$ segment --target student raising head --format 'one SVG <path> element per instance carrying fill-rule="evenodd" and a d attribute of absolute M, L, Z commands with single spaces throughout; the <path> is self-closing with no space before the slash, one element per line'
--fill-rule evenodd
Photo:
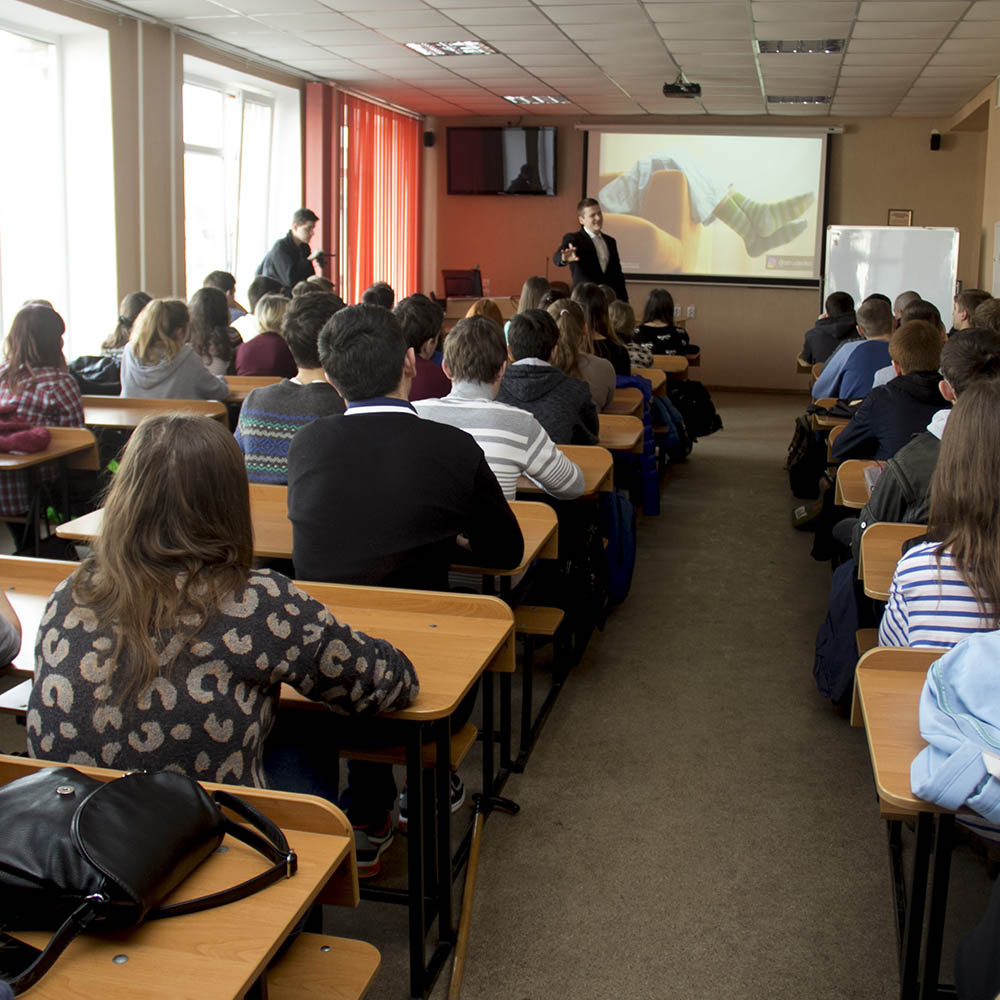
<path fill-rule="evenodd" d="M 102 533 L 93 541 L 93 554 L 50 597 L 37 644 L 37 668 L 28 713 L 28 748 L 32 756 L 129 769 L 179 768 L 194 778 L 265 787 L 262 748 L 278 709 L 278 689 L 283 682 L 345 714 L 371 714 L 406 705 L 418 686 L 409 660 L 387 642 L 356 633 L 278 572 L 253 569 L 253 538 L 247 481 L 241 455 L 227 428 L 211 418 L 183 414 L 147 416 L 132 435 L 105 502 Z"/>

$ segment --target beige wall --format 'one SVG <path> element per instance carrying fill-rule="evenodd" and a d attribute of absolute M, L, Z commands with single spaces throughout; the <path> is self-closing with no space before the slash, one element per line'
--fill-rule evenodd
<path fill-rule="evenodd" d="M 928 149 L 931 128 L 945 129 L 945 123 L 929 119 L 850 119 L 843 135 L 831 136 L 828 224 L 885 225 L 888 208 L 912 208 L 916 226 L 956 226 L 961 230 L 959 277 L 967 286 L 979 281 L 984 165 L 986 138 L 984 132 L 945 133 L 940 151 Z M 425 210 L 437 218 L 437 237 L 435 266 L 424 274 L 441 294 L 440 268 L 481 266 L 493 295 L 517 294 L 525 277 L 536 274 L 565 278 L 566 271 L 555 268 L 550 259 L 562 233 L 576 227 L 575 205 L 581 195 L 583 164 L 583 134 L 572 127 L 578 119 L 521 119 L 521 124 L 559 124 L 557 197 L 535 198 L 449 196 L 446 192 L 445 128 L 450 125 L 485 123 L 504 124 L 502 120 L 459 118 L 436 121 L 437 144 L 427 157 L 429 170 L 436 167 L 425 189 Z M 804 388 L 804 379 L 795 373 L 794 359 L 802 345 L 802 333 L 811 326 L 821 308 L 819 290 L 785 289 L 673 283 L 667 285 L 679 306 L 695 306 L 696 318 L 687 322 L 692 339 L 704 348 L 699 377 L 709 384 L 782 389 Z M 639 312 L 651 286 L 630 282 L 630 297 Z M 713 124 L 775 124 L 775 119 L 718 119 Z M 641 119 L 642 124 L 695 124 L 705 119 Z M 789 124 L 829 125 L 830 119 L 797 119 Z M 1000 159 L 1000 133 L 996 136 Z"/>

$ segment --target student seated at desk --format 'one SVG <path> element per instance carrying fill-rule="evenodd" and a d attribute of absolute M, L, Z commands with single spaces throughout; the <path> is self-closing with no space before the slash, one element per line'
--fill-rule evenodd
<path fill-rule="evenodd" d="M 368 715 L 406 706 L 417 691 L 417 679 L 408 658 L 384 640 L 370 638 L 337 621 L 324 606 L 275 571 L 253 569 L 253 539 L 248 487 L 240 454 L 227 428 L 211 418 L 180 413 L 148 416 L 132 435 L 104 506 L 103 530 L 93 542 L 93 553 L 49 598 L 36 643 L 36 673 L 28 705 L 27 740 L 31 756 L 120 769 L 178 769 L 198 779 L 263 787 L 268 784 L 261 753 L 277 713 L 279 685 L 287 683 L 341 715 Z"/>
<path fill-rule="evenodd" d="M 556 364 L 559 354 L 560 329 L 550 314 L 542 310 L 529 310 L 518 314 L 511 320 L 508 333 L 508 350 L 512 362 L 502 377 L 497 398 L 501 402 L 530 412 L 556 444 L 596 445 L 599 437 L 598 413 L 587 383 L 583 379 L 565 374 Z"/>
<path fill-rule="evenodd" d="M 818 319 L 814 327 L 805 334 L 803 347 L 800 357 L 807 364 L 825 363 L 832 354 L 844 343 L 858 339 L 857 325 L 854 299 L 848 292 L 833 292 L 825 299 L 824 312 Z"/>
<path fill-rule="evenodd" d="M 921 542 L 905 552 L 897 564 L 879 631 L 879 644 L 947 649 L 969 634 L 997 629 L 1000 606 L 1000 419 L 1000 379 L 978 380 L 966 389 L 956 403 L 943 434 L 938 461 L 932 477 L 928 536 L 938 541 Z"/>
<path fill-rule="evenodd" d="M 226 400 L 230 389 L 224 379 L 211 373 L 186 341 L 189 315 L 185 302 L 173 299 L 155 299 L 146 305 L 135 322 L 129 342 L 122 354 L 121 397 L 152 398 L 203 399 Z"/>
<path fill-rule="evenodd" d="M 690 344 L 687 332 L 674 324 L 674 300 L 669 291 L 663 288 L 656 288 L 651 291 L 646 303 L 642 321 L 636 331 L 635 342 L 648 346 L 654 355 L 680 355 L 695 354 L 699 352 L 699 346 Z"/>
<path fill-rule="evenodd" d="M 295 432 L 301 427 L 317 418 L 344 412 L 344 403 L 339 394 L 327 381 L 318 354 L 318 338 L 323 325 L 345 304 L 334 294 L 316 292 L 293 299 L 285 311 L 282 321 L 282 335 L 298 367 L 296 377 L 251 390 L 241 408 L 235 439 L 244 455 L 249 480 L 254 483 L 285 484 L 288 478 L 287 465 L 288 450 Z"/>
<path fill-rule="evenodd" d="M 469 433 L 420 417 L 407 399 L 416 364 L 397 320 L 385 307 L 359 305 L 340 310 L 321 331 L 318 351 L 328 378 L 347 402 L 346 414 L 318 419 L 298 430 L 288 454 L 288 508 L 293 530 L 293 560 L 297 577 L 309 580 L 446 591 L 452 562 L 507 568 L 518 567 L 524 551 L 519 525 L 478 444 Z M 396 793 L 391 766 L 351 761 L 342 804 L 357 831 L 359 874 L 374 874 L 379 856 L 393 838 L 391 815 Z M 473 709 L 475 688 L 452 717 L 453 728 L 463 724 Z M 283 747 L 290 750 L 303 735 L 297 728 L 284 734 Z M 464 799 L 464 788 L 453 786 L 453 809 Z"/>
<path fill-rule="evenodd" d="M 941 344 L 947 341 L 948 335 L 937 308 L 931 303 L 919 299 L 904 309 L 902 318 L 896 329 L 908 322 L 918 320 L 929 323 L 935 327 L 939 332 Z M 890 364 L 876 372 L 873 381 L 873 389 L 886 385 L 899 375 L 891 362 Z"/>
<path fill-rule="evenodd" d="M 242 342 L 239 334 L 229 326 L 229 309 L 225 294 L 216 287 L 203 287 L 195 292 L 188 301 L 189 316 L 188 341 L 195 352 L 213 375 L 235 374 L 234 361 L 236 347 Z"/>
<path fill-rule="evenodd" d="M 78 384 L 67 369 L 63 348 L 64 323 L 61 316 L 47 304 L 32 302 L 21 308 L 15 316 L 4 345 L 6 362 L 0 369 L 0 406 L 17 408 L 4 419 L 37 426 L 82 427 L 84 422 L 82 399 Z M 22 471 L 0 472 L 0 515 L 17 516 L 26 512 L 31 502 L 30 474 Z M 51 481 L 57 474 L 50 464 L 39 471 L 43 481 Z"/>
<path fill-rule="evenodd" d="M 394 308 L 393 313 L 398 320 L 409 347 L 413 349 L 416 372 L 410 387 L 410 402 L 420 400 L 445 396 L 451 391 L 452 386 L 448 375 L 432 360 L 443 323 L 443 310 L 439 304 L 418 293 L 405 298 Z"/>
<path fill-rule="evenodd" d="M 631 374 L 631 362 L 626 348 L 621 342 L 612 327 L 609 316 L 607 299 L 600 286 L 589 282 L 575 285 L 570 299 L 580 305 L 584 315 L 584 324 L 591 338 L 594 354 L 607 360 L 611 363 L 616 374 L 626 376 Z"/>
<path fill-rule="evenodd" d="M 890 306 L 881 298 L 869 298 L 857 309 L 857 327 L 864 339 L 843 343 L 824 365 L 822 372 L 811 390 L 813 399 L 832 397 L 844 399 L 862 398 L 871 390 L 876 372 L 889 363 L 888 342 L 893 330 L 893 318 Z"/>
<path fill-rule="evenodd" d="M 235 361 L 235 373 L 241 376 L 279 376 L 287 379 L 295 375 L 298 366 L 280 332 L 282 321 L 290 300 L 281 294 L 265 294 L 257 303 L 255 313 L 260 332 L 248 343 L 242 343 L 236 348 Z"/>
<path fill-rule="evenodd" d="M 101 354 L 119 359 L 129 339 L 134 322 L 145 306 L 152 300 L 152 296 L 142 290 L 126 295 L 120 302 L 118 321 L 114 330 L 101 345 Z"/>
<path fill-rule="evenodd" d="M 10 664 L 16 657 L 20 650 L 21 642 L 21 625 L 16 613 L 4 592 L 0 590 L 0 665 Z"/>
<path fill-rule="evenodd" d="M 276 279 L 262 275 L 256 275 L 247 288 L 248 305 L 250 311 L 231 321 L 231 326 L 240 336 L 243 342 L 247 343 L 259 333 L 260 329 L 254 312 L 260 299 L 269 294 L 282 294 L 282 283 Z"/>
<path fill-rule="evenodd" d="M 832 456 L 837 462 L 852 458 L 865 459 L 889 459 L 916 434 L 920 433 L 940 408 L 942 400 L 939 390 L 942 331 L 932 324 L 918 320 L 912 320 L 903 324 L 893 333 L 889 342 L 889 352 L 896 377 L 883 386 L 873 387 L 857 408 L 852 418 L 832 446 Z"/>
<path fill-rule="evenodd" d="M 450 425 L 468 432 L 480 446 L 506 497 L 515 499 L 518 479 L 524 473 L 551 495 L 560 499 L 574 499 L 583 493 L 583 472 L 557 448 L 543 426 L 529 411 L 496 399 L 505 372 L 507 354 L 501 328 L 488 318 L 461 319 L 449 334 L 444 347 L 444 371 L 452 381 L 452 391 L 441 399 L 425 399 L 413 404 L 421 417 Z M 549 324 L 550 336 L 546 343 L 550 356 L 558 335 L 550 317 L 539 309 L 515 315 L 511 323 L 511 331 L 531 324 L 531 317 L 542 318 Z M 593 408 L 586 385 L 576 381 L 587 402 Z M 547 369 L 559 378 L 567 378 L 549 365 Z"/>
<path fill-rule="evenodd" d="M 614 366 L 605 358 L 594 355 L 593 342 L 586 328 L 583 310 L 578 304 L 568 299 L 559 299 L 548 306 L 546 310 L 555 321 L 559 332 L 559 337 L 553 363 L 566 375 L 584 380 L 588 385 L 593 402 L 599 411 L 607 409 L 613 400 L 616 388 L 616 375 Z"/>

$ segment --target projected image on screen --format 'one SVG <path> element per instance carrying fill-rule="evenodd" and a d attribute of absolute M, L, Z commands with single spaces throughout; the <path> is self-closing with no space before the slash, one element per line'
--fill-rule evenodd
<path fill-rule="evenodd" d="M 617 239 L 624 274 L 658 277 L 681 275 L 749 280 L 816 280 L 819 275 L 824 137 L 687 134 L 631 134 L 590 131 L 586 191 L 600 201 L 605 217 L 604 230 Z"/>

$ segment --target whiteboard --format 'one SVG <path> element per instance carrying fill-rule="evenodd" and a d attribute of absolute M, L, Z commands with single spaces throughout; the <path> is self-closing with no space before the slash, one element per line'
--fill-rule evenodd
<path fill-rule="evenodd" d="M 871 293 L 881 292 L 893 300 L 903 291 L 912 290 L 937 306 L 946 327 L 950 326 L 957 278 L 959 242 L 959 231 L 954 228 L 828 226 L 827 230 L 824 299 L 834 291 L 850 292 L 858 306 Z"/>

